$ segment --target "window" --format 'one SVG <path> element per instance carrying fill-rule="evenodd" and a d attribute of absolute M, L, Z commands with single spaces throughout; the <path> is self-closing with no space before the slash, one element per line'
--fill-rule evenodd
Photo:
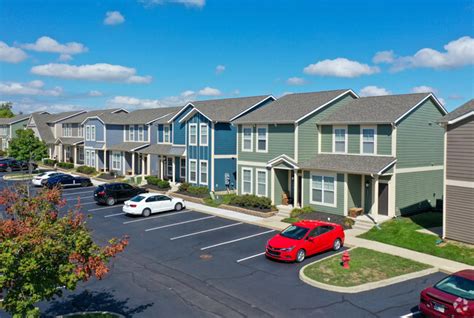
<path fill-rule="evenodd" d="M 242 151 L 252 151 L 253 149 L 253 148 L 252 127 L 243 127 L 242 149 Z"/>
<path fill-rule="evenodd" d="M 87 150 L 85 152 L 85 164 L 86 166 L 90 166 L 90 152 L 91 151 Z M 87 126 L 86 129 L 87 131 Z"/>
<path fill-rule="evenodd" d="M 84 137 L 84 135 L 83 126 L 81 125 L 79 125 L 78 130 L 78 137 Z"/>
<path fill-rule="evenodd" d="M 97 126 L 93 125 L 91 127 L 91 140 L 94 141 L 96 140 L 96 127 Z"/>
<path fill-rule="evenodd" d="M 245 194 L 252 194 L 252 169 L 247 168 L 243 168 L 242 171 L 242 193 Z"/>
<path fill-rule="evenodd" d="M 197 124 L 190 124 L 189 127 L 189 144 L 193 146 L 196 146 L 197 144 Z"/>
<path fill-rule="evenodd" d="M 335 176 L 330 176 L 312 175 L 311 186 L 311 199 L 312 203 L 314 203 L 331 206 L 335 206 Z"/>
<path fill-rule="evenodd" d="M 186 158 L 181 158 L 180 161 L 180 178 L 185 178 L 186 174 Z"/>
<path fill-rule="evenodd" d="M 267 152 L 267 127 L 257 127 L 257 152 Z"/>
<path fill-rule="evenodd" d="M 72 125 L 70 124 L 64 124 L 62 125 L 63 127 L 63 136 L 66 137 L 72 137 Z"/>
<path fill-rule="evenodd" d="M 4 126 L 0 127 L 0 135 L 6 136 L 7 134 L 8 136 L 8 127 Z"/>
<path fill-rule="evenodd" d="M 189 182 L 192 183 L 196 183 L 197 181 L 197 161 L 194 159 L 190 159 L 189 162 Z"/>
<path fill-rule="evenodd" d="M 68 161 L 70 160 L 71 156 L 71 148 L 69 146 L 65 146 L 65 160 Z"/>
<path fill-rule="evenodd" d="M 144 141 L 144 127 L 142 126 L 138 126 L 138 141 Z"/>
<path fill-rule="evenodd" d="M 134 126 L 129 126 L 129 141 L 134 141 L 135 139 Z"/>
<path fill-rule="evenodd" d="M 348 152 L 347 151 L 346 146 L 347 146 L 346 137 L 346 129 L 344 128 L 335 128 L 334 131 L 334 145 L 333 152 L 344 153 Z"/>
<path fill-rule="evenodd" d="M 208 164 L 207 160 L 202 160 L 198 163 L 200 163 L 200 184 L 205 185 L 209 184 L 208 183 Z"/>
<path fill-rule="evenodd" d="M 373 128 L 362 128 L 362 153 L 365 154 L 375 154 L 375 129 Z"/>
<path fill-rule="evenodd" d="M 90 166 L 95 167 L 96 167 L 96 159 L 95 152 L 96 151 L 92 150 L 90 152 Z"/>
<path fill-rule="evenodd" d="M 80 147 L 78 149 L 78 154 L 79 160 L 80 162 L 84 162 L 84 148 Z"/>
<path fill-rule="evenodd" d="M 86 129 L 86 133 L 85 140 L 89 140 L 91 139 L 90 130 L 91 126 L 89 125 L 87 125 L 85 129 Z"/>
<path fill-rule="evenodd" d="M 267 196 L 267 171 L 265 170 L 258 169 L 256 170 L 257 178 L 257 193 L 255 193 L 259 196 Z"/>
<path fill-rule="evenodd" d="M 164 143 L 168 143 L 172 142 L 170 140 L 170 129 L 169 125 L 165 125 L 164 127 L 163 125 L 163 141 Z"/>
<path fill-rule="evenodd" d="M 119 152 L 113 152 L 112 155 L 112 170 L 121 170 L 121 153 Z"/>
<path fill-rule="evenodd" d="M 206 124 L 200 124 L 200 140 L 199 142 L 201 146 L 207 146 L 208 144 L 208 125 Z"/>
<path fill-rule="evenodd" d="M 172 157 L 168 157 L 167 160 L 167 175 L 168 177 L 172 177 L 173 175 L 173 159 Z"/>

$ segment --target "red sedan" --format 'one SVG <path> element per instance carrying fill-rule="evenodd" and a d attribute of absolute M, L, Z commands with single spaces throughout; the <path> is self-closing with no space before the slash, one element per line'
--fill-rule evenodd
<path fill-rule="evenodd" d="M 474 270 L 464 270 L 455 273 L 445 278 L 433 286 L 425 289 L 421 292 L 419 309 L 426 317 L 474 317 Z"/>
<path fill-rule="evenodd" d="M 286 261 L 292 261 L 301 262 L 308 256 L 332 249 L 336 251 L 340 249 L 343 245 L 345 236 L 343 226 L 336 224 L 322 221 L 302 220 L 293 224 L 269 240 L 266 247 L 266 256 L 275 259 Z"/>

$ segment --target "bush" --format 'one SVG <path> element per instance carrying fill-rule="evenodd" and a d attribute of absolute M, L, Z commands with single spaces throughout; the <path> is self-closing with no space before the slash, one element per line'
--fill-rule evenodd
<path fill-rule="evenodd" d="M 157 186 L 158 188 L 163 189 L 168 189 L 170 188 L 170 184 L 168 181 L 164 180 L 161 179 L 155 176 L 147 176 L 145 178 L 148 184 Z"/>
<path fill-rule="evenodd" d="M 187 192 L 189 187 L 192 185 L 188 184 L 190 183 L 184 182 L 180 184 L 179 189 L 180 192 Z"/>
<path fill-rule="evenodd" d="M 96 174 L 97 172 L 95 168 L 87 166 L 81 166 L 77 168 L 76 167 L 76 171 L 80 173 L 88 174 L 89 175 Z"/>
<path fill-rule="evenodd" d="M 314 212 L 314 211 L 311 207 L 307 206 L 308 207 L 300 208 L 295 208 L 291 211 L 290 216 L 292 218 L 296 218 L 300 215 L 302 214 Z"/>
<path fill-rule="evenodd" d="M 74 164 L 73 163 L 63 162 L 59 162 L 58 164 L 57 162 L 57 166 L 64 169 L 70 169 L 74 168 Z"/>
<path fill-rule="evenodd" d="M 343 227 L 346 229 L 351 229 L 352 227 L 355 223 L 355 221 L 353 219 L 346 217 L 343 222 Z"/>
<path fill-rule="evenodd" d="M 5 157 L 7 154 L 7 152 L 0 149 L 0 157 Z"/>
<path fill-rule="evenodd" d="M 57 162 L 56 160 L 50 159 L 43 159 L 43 163 L 48 166 L 54 166 Z"/>
<path fill-rule="evenodd" d="M 235 196 L 230 199 L 230 204 L 233 205 L 245 208 L 248 208 L 264 210 L 270 210 L 272 207 L 271 203 L 271 199 L 270 199 L 266 197 L 260 197 L 255 195 L 251 195 L 245 194 L 247 195 Z"/>
<path fill-rule="evenodd" d="M 209 190 L 207 187 L 199 186 L 189 186 L 187 190 L 188 193 L 193 195 L 200 196 L 207 196 L 209 192 Z"/>

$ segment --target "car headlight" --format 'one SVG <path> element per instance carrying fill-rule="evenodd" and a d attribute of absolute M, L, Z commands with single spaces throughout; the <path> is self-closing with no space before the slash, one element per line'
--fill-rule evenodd
<path fill-rule="evenodd" d="M 286 248 L 282 248 L 280 249 L 281 251 L 290 252 L 296 247 L 294 246 L 293 246 Z"/>

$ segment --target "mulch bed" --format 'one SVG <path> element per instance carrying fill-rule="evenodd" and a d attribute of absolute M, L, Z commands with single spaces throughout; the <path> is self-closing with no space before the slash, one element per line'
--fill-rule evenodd
<path fill-rule="evenodd" d="M 347 229 L 348 228 L 344 226 L 344 219 L 347 217 L 338 215 L 322 212 L 313 212 L 309 213 L 305 213 L 298 216 L 299 219 L 317 220 L 335 223 L 341 225 Z"/>
<path fill-rule="evenodd" d="M 155 185 L 148 184 L 144 186 L 143 187 L 150 190 L 157 191 L 162 193 L 166 193 L 170 188 L 164 189 L 159 187 Z"/>
<path fill-rule="evenodd" d="M 119 180 L 122 178 L 119 176 L 114 176 L 110 174 L 102 174 L 96 177 L 104 180 Z"/>

